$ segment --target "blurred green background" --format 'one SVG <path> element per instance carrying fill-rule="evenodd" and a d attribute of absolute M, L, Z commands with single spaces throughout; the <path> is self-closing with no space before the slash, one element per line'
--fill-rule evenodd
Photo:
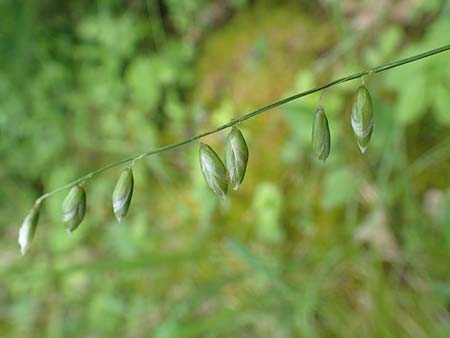
<path fill-rule="evenodd" d="M 209 337 L 378 337 L 450 337 L 450 56 L 448 52 L 367 78 L 366 82 L 374 99 L 375 129 L 367 153 L 362 157 L 351 132 L 350 115 L 352 96 L 360 82 L 354 81 L 327 89 L 323 101 L 332 133 L 331 155 L 324 165 L 312 156 L 310 141 L 312 119 L 320 94 L 314 94 L 240 124 L 251 151 L 245 183 L 223 203 L 208 190 L 199 168 L 197 143 L 144 159 L 135 165 L 135 193 L 126 222 L 118 225 L 112 213 L 111 194 L 122 167 L 107 172 L 86 183 L 88 208 L 85 220 L 72 236 L 68 236 L 61 221 L 62 192 L 45 201 L 34 241 L 26 257 L 21 257 L 17 241 L 18 227 L 38 196 L 108 163 L 203 132 L 268 103 L 345 75 L 450 43 L 450 2 L 431 0 L 366 1 L 132 0 L 25 1 L 0 0 L 0 337 L 147 337 L 166 338 Z M 226 131 L 204 139 L 222 154 Z"/>

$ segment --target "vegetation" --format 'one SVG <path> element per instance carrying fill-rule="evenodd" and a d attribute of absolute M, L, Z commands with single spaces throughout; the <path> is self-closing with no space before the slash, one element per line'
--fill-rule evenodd
<path fill-rule="evenodd" d="M 39 215 L 35 211 L 29 218 L 30 231 L 39 216 L 39 222 L 32 248 L 24 258 L 17 250 L 18 224 L 36 198 L 58 186 L 104 165 L 220 126 L 260 106 L 353 73 L 449 44 L 450 8 L 446 1 L 408 2 L 386 14 L 370 3 L 325 1 L 320 3 L 253 1 L 83 1 L 63 2 L 51 1 L 0 2 L 1 41 L 0 104 L 1 197 L 0 336 L 9 337 L 268 337 L 447 337 L 450 327 L 450 274 L 450 198 L 449 181 L 450 137 L 448 52 L 364 79 L 372 97 L 375 124 L 368 149 L 363 157 L 358 150 L 350 121 L 352 102 L 358 83 L 349 82 L 327 89 L 320 103 L 328 119 L 332 149 L 325 164 L 316 158 L 311 143 L 311 128 L 320 97 L 313 94 L 288 103 L 270 114 L 239 124 L 251 153 L 247 169 L 237 168 L 246 177 L 239 190 L 227 189 L 232 198 L 223 201 L 215 197 L 203 180 L 198 159 L 198 146 L 188 146 L 136 161 L 131 176 L 122 176 L 126 167 L 109 170 L 73 193 L 84 197 L 65 202 L 65 216 L 80 209 L 88 199 L 84 221 L 70 237 L 64 230 L 61 211 L 64 194 L 47 199 Z M 225 146 L 227 133 L 216 133 L 203 139 L 225 160 L 228 173 L 233 156 Z M 126 209 L 112 210 L 111 195 L 119 175 L 114 200 L 126 199 Z M 79 215 L 67 220 L 69 228 L 78 226 Z M 120 186 L 122 180 L 133 181 L 131 191 Z"/>

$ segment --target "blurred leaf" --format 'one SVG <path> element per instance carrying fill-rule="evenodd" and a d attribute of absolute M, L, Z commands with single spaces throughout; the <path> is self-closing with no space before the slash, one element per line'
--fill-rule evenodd
<path fill-rule="evenodd" d="M 389 227 L 386 212 L 383 208 L 373 210 L 370 214 L 368 214 L 365 218 L 355 234 L 355 239 L 362 243 L 368 244 L 382 257 L 388 261 L 396 261 L 399 257 L 399 250 L 397 242 Z"/>
<path fill-rule="evenodd" d="M 448 124 L 448 114 L 444 114 L 442 108 L 447 103 L 448 95 L 443 95 L 442 90 L 448 93 L 448 89 L 443 89 L 441 86 L 448 87 L 448 80 L 450 77 L 450 68 L 446 66 L 445 55 L 439 55 L 424 61 L 414 63 L 398 69 L 397 71 L 387 73 L 387 82 L 391 88 L 398 92 L 398 98 L 395 107 L 396 115 L 401 123 L 406 124 L 410 124 L 419 120 L 426 112 L 426 108 L 433 108 L 434 113 L 439 122 Z M 450 20 L 442 20 L 434 23 L 427 32 L 425 39 L 415 44 L 411 45 L 402 52 L 401 56 L 411 55 L 439 45 L 448 43 L 448 32 L 450 29 Z"/>
<path fill-rule="evenodd" d="M 426 111 L 425 109 L 427 104 L 425 92 L 426 92 L 426 78 L 420 74 L 416 74 L 413 79 L 412 75 L 402 80 L 402 86 L 401 95 L 398 100 L 397 109 L 397 117 L 402 123 L 407 124 L 417 121 Z"/>
<path fill-rule="evenodd" d="M 212 113 L 211 121 L 211 125 L 221 125 L 231 120 L 235 115 L 235 110 L 233 102 L 229 100 L 223 100 L 217 108 Z"/>
<path fill-rule="evenodd" d="M 89 325 L 94 331 L 101 332 L 104 334 L 112 334 L 116 332 L 126 314 L 126 306 L 119 296 L 112 294 L 112 290 L 104 289 L 95 294 L 91 303 L 87 310 L 89 314 Z"/>
<path fill-rule="evenodd" d="M 114 17 L 111 15 L 104 12 L 96 16 L 86 16 L 79 24 L 78 29 L 78 33 L 81 39 L 92 42 L 93 41 L 106 48 L 109 53 L 114 53 L 120 56 L 129 56 L 133 51 L 138 41 L 143 35 L 142 25 L 136 19 L 134 16 L 128 13 L 119 17 Z"/>
<path fill-rule="evenodd" d="M 398 48 L 402 38 L 402 34 L 401 29 L 397 26 L 393 25 L 388 27 L 378 34 L 379 39 L 377 47 L 371 48 L 367 48 L 365 52 L 365 56 L 369 65 L 373 67 L 386 62 L 394 55 Z"/>
<path fill-rule="evenodd" d="M 155 108 L 161 95 L 160 79 L 161 73 L 160 63 L 155 59 L 144 57 L 136 57 L 133 61 L 127 68 L 126 77 L 127 84 L 129 88 L 130 95 L 139 108 L 146 110 Z"/>
<path fill-rule="evenodd" d="M 433 106 L 435 116 L 439 123 L 446 125 L 450 125 L 450 111 L 449 113 L 450 105 L 450 100 L 449 87 L 442 84 L 437 84 L 435 88 L 433 88 L 432 94 L 432 98 L 431 102 Z"/>
<path fill-rule="evenodd" d="M 446 195 L 446 197 L 443 202 L 443 219 L 442 223 L 444 227 L 443 229 L 445 238 L 446 239 L 447 247 L 450 247 L 450 191 L 448 191 Z"/>
<path fill-rule="evenodd" d="M 265 182 L 258 185 L 255 190 L 252 205 L 256 221 L 255 224 L 258 237 L 262 240 L 271 243 L 275 243 L 281 241 L 284 236 L 284 232 L 280 218 L 283 205 L 283 197 L 279 189 L 275 184 L 269 182 Z"/>
<path fill-rule="evenodd" d="M 323 197 L 322 204 L 325 209 L 330 209 L 342 206 L 351 200 L 355 198 L 355 194 L 358 190 L 360 182 L 357 176 L 347 168 L 340 168 L 328 172 L 325 177 L 323 191 Z"/>
<path fill-rule="evenodd" d="M 246 247 L 241 243 L 234 239 L 228 240 L 228 245 L 231 251 L 238 255 L 241 258 L 252 268 L 257 272 L 266 278 L 269 282 L 273 284 L 275 288 L 279 291 L 281 295 L 285 296 L 289 295 L 290 291 L 289 289 L 278 275 L 266 266 L 267 265 L 256 256 Z"/>

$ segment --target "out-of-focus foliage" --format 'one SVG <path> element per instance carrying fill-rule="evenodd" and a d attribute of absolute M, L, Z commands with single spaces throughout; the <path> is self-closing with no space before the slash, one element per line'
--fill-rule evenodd
<path fill-rule="evenodd" d="M 352 134 L 350 116 L 353 94 L 360 83 L 355 81 L 327 89 L 322 102 L 329 121 L 332 147 L 325 165 L 314 158 L 310 142 L 312 122 L 320 95 L 311 95 L 241 124 L 251 155 L 243 184 L 222 203 L 206 186 L 198 162 L 197 144 L 144 159 L 134 166 L 134 198 L 124 222 L 116 223 L 110 198 L 121 167 L 97 177 L 85 185 L 88 203 L 84 223 L 69 237 L 60 219 L 64 192 L 44 201 L 34 241 L 23 258 L 16 240 L 20 224 L 38 196 L 104 164 L 196 134 L 277 99 L 338 77 L 449 43 L 450 4 L 446 1 L 358 1 L 178 0 L 0 1 L 0 337 L 151 337 L 162 338 L 193 337 L 447 337 L 450 330 L 450 137 L 450 72 L 448 52 L 364 79 L 373 97 L 375 124 L 368 151 L 362 157 Z M 226 131 L 205 139 L 223 156 Z"/>

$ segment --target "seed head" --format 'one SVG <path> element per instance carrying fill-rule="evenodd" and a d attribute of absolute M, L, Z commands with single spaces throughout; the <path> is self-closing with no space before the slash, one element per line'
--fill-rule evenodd
<path fill-rule="evenodd" d="M 134 182 L 133 173 L 131 167 L 124 170 L 121 174 L 118 180 L 113 192 L 112 199 L 113 209 L 118 222 L 121 222 L 127 213 L 132 198 L 133 192 Z"/>
<path fill-rule="evenodd" d="M 315 154 L 319 160 L 325 161 L 329 155 L 330 149 L 330 134 L 328 122 L 327 118 L 323 109 L 320 105 L 315 113 L 313 122 L 312 133 L 312 144 L 313 150 Z"/>
<path fill-rule="evenodd" d="M 367 88 L 362 84 L 357 90 L 353 105 L 351 117 L 351 123 L 353 130 L 355 136 L 359 147 L 362 153 L 365 153 L 372 134 L 374 123 L 372 100 L 369 92 Z"/>
<path fill-rule="evenodd" d="M 21 255 L 25 255 L 28 250 L 32 240 L 34 237 L 39 218 L 40 210 L 40 204 L 36 203 L 26 216 L 19 231 L 18 242 L 21 248 Z"/>
<path fill-rule="evenodd" d="M 204 177 L 208 185 L 213 191 L 216 194 L 223 199 L 226 199 L 228 185 L 227 172 L 224 165 L 222 161 L 217 154 L 209 145 L 201 143 L 199 152 L 200 162 L 201 169 Z"/>
<path fill-rule="evenodd" d="M 225 165 L 227 170 L 228 176 L 228 181 L 231 186 L 234 190 L 237 190 L 244 178 L 246 170 L 249 154 L 247 145 L 243 135 L 239 129 L 234 126 L 233 125 L 232 129 L 227 138 L 225 146 Z"/>
<path fill-rule="evenodd" d="M 63 213 L 63 221 L 66 225 L 69 233 L 73 232 L 79 225 L 82 221 L 84 217 L 86 208 L 86 193 L 83 187 L 77 185 L 72 188 L 66 197 L 63 203 L 62 209 Z"/>

